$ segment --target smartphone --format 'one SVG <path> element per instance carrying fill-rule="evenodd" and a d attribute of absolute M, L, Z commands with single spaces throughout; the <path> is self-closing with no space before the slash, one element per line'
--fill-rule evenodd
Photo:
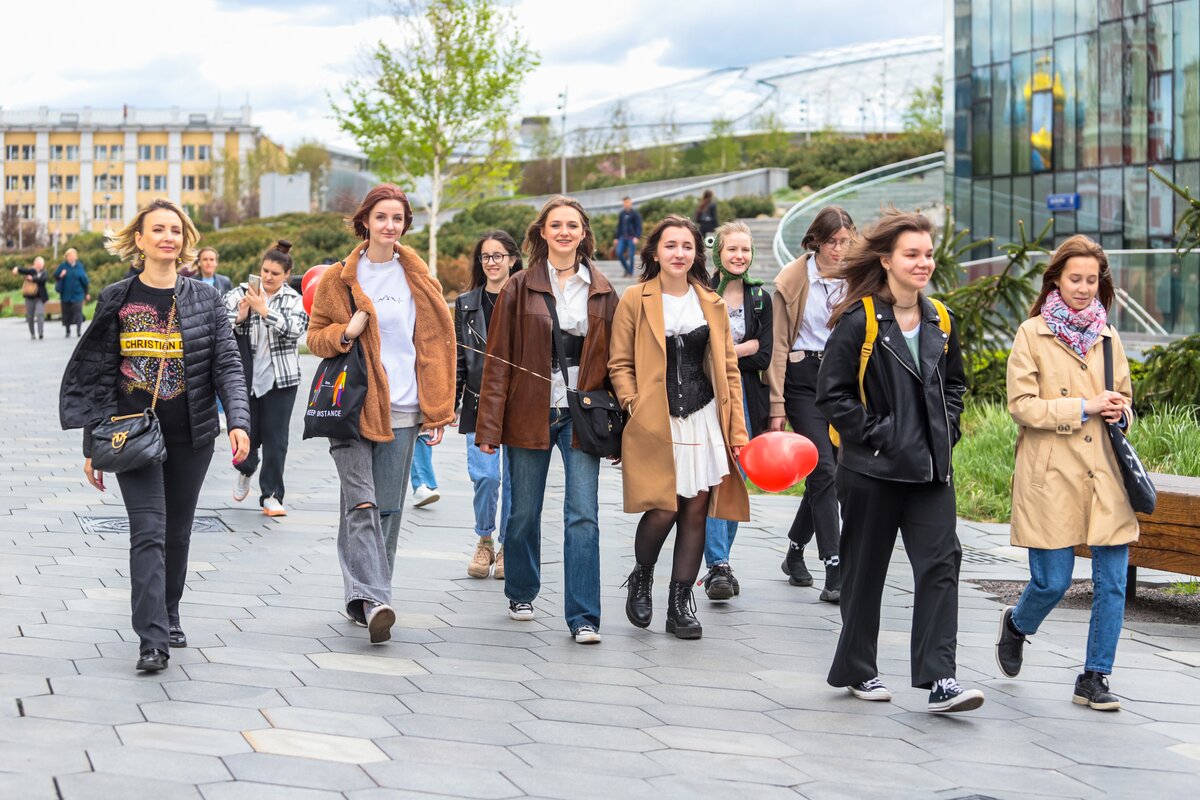
<path fill-rule="evenodd" d="M 261 292 L 262 286 L 261 276 L 257 275 L 250 275 L 248 280 L 249 286 L 257 292 Z"/>

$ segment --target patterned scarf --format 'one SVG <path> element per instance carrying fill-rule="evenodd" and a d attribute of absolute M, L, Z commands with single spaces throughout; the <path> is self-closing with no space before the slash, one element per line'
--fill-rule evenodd
<path fill-rule="evenodd" d="M 1088 307 L 1080 311 L 1075 311 L 1064 302 L 1058 289 L 1054 289 L 1049 293 L 1042 308 L 1041 315 L 1052 332 L 1082 358 L 1083 358 L 1100 337 L 1107 324 L 1107 312 L 1097 297 L 1093 299 Z"/>

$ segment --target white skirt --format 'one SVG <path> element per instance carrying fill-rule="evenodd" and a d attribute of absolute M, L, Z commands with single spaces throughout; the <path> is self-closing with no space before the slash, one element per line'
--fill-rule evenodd
<path fill-rule="evenodd" d="M 719 483 L 729 472 L 725 443 L 719 421 L 715 399 L 702 408 L 685 418 L 670 417 L 677 487 L 677 493 L 680 497 L 691 498 Z"/>

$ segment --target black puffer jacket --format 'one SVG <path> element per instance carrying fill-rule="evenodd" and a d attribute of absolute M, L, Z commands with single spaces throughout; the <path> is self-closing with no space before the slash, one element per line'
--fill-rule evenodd
<path fill-rule="evenodd" d="M 246 386 L 239 354 L 220 294 L 212 286 L 180 277 L 176 283 L 176 306 L 183 341 L 185 384 L 193 447 L 199 448 L 213 441 L 220 432 L 215 400 L 218 392 L 226 413 L 229 428 L 250 431 L 250 418 Z M 63 429 L 84 428 L 84 456 L 90 456 L 90 428 L 115 412 L 117 405 L 116 385 L 121 363 L 118 312 L 125 302 L 134 277 L 125 279 L 105 288 L 99 297 L 93 321 L 79 341 L 65 371 L 60 391 L 60 421 Z"/>
<path fill-rule="evenodd" d="M 474 433 L 478 412 L 479 397 L 487 340 L 487 328 L 482 304 L 484 297 L 484 287 L 477 287 L 459 295 L 455 302 L 455 329 L 458 342 L 455 405 L 460 407 L 458 429 L 461 434 Z"/>
<path fill-rule="evenodd" d="M 908 483 L 949 482 L 952 474 L 952 449 L 959 439 L 965 380 L 957 332 L 952 317 L 949 337 L 940 330 L 938 312 L 927 299 L 921 298 L 922 318 L 918 349 L 921 364 L 918 371 L 890 305 L 875 297 L 874 302 L 879 330 L 865 376 L 866 407 L 860 400 L 858 382 L 860 354 L 865 334 L 865 309 L 858 302 L 843 315 L 830 335 L 819 370 L 816 406 L 842 437 L 838 463 L 847 469 L 876 478 Z"/>

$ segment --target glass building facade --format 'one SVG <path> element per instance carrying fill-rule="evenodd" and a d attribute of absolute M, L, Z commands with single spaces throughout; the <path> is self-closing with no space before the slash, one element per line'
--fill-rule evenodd
<path fill-rule="evenodd" d="M 947 199 L 960 226 L 970 228 L 977 237 L 994 236 L 997 245 L 1016 239 L 1018 219 L 1032 235 L 1052 218 L 1054 242 L 1084 232 L 1109 250 L 1174 248 L 1174 225 L 1186 204 L 1147 171 L 1149 166 L 1200 195 L 1200 0 L 947 0 L 951 47 L 946 64 L 948 91 L 952 91 L 953 123 L 948 130 Z M 1173 333 L 1192 333 L 1200 329 L 1200 255 L 1181 259 L 1168 255 L 1113 258 L 1118 283 L 1164 328 Z M 1059 202 L 1079 207 L 1051 211 L 1051 195 Z M 997 252 L 993 246 L 976 255 L 980 258 Z"/>

